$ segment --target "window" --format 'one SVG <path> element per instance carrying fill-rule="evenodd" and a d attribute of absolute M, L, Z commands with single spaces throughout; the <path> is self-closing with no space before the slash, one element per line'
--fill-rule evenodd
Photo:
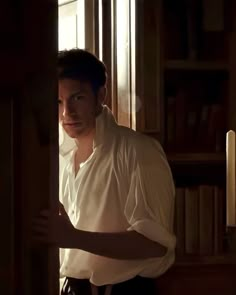
<path fill-rule="evenodd" d="M 76 47 L 85 48 L 85 31 L 84 8 L 84 0 L 72 1 L 59 0 L 59 9 L 58 13 L 59 19 L 59 29 L 58 27 L 59 42 L 58 46 L 60 51 L 61 50 L 74 48 Z"/>
<path fill-rule="evenodd" d="M 116 19 L 116 33 L 115 31 L 116 39 L 116 53 L 114 63 L 116 63 L 117 87 L 117 112 L 118 122 L 122 125 L 124 125 L 135 129 L 136 120 L 135 111 L 135 52 L 135 1 L 115 1 L 116 6 L 114 16 Z"/>
<path fill-rule="evenodd" d="M 106 64 L 108 72 L 108 99 L 107 103 L 112 110 L 119 124 L 136 129 L 136 113 L 137 105 L 135 80 L 136 80 L 135 64 L 136 60 L 135 55 L 136 40 L 135 7 L 135 0 L 87 0 L 67 1 L 59 0 L 59 50 L 74 48 L 75 47 L 84 48 L 96 54 Z"/>

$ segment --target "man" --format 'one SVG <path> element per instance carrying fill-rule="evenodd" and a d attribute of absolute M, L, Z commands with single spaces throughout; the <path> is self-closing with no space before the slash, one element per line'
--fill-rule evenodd
<path fill-rule="evenodd" d="M 89 52 L 78 49 L 73 49 L 59 54 L 58 64 L 59 86 L 59 116 L 60 124 L 64 133 L 60 148 L 61 165 L 60 186 L 60 200 L 62 204 L 56 226 L 48 234 L 49 242 L 56 242 L 61 249 L 61 264 L 60 273 L 65 279 L 61 294 L 110 294 L 114 295 L 123 294 L 155 294 L 155 281 L 151 278 L 156 278 L 167 270 L 174 261 L 175 236 L 173 235 L 174 187 L 171 172 L 160 144 L 152 139 L 128 128 L 117 125 L 111 112 L 104 103 L 106 96 L 106 70 L 105 65 Z M 38 221 L 38 230 L 42 236 L 47 234 L 42 230 L 43 222 Z"/>

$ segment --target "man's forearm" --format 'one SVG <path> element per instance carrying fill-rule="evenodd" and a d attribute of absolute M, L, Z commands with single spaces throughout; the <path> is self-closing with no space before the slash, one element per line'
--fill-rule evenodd
<path fill-rule="evenodd" d="M 71 248 L 80 249 L 98 255 L 116 259 L 141 259 L 164 256 L 167 250 L 167 248 L 163 246 L 156 242 L 152 241 L 148 239 L 142 235 L 134 231 L 130 231 L 117 233 L 107 233 L 91 232 L 76 230 L 71 243 Z"/>

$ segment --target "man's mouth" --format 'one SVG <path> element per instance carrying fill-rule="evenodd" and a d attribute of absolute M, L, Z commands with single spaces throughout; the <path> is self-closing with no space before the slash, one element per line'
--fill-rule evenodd
<path fill-rule="evenodd" d="M 67 122 L 62 125 L 66 126 L 76 126 L 81 125 L 81 122 L 79 121 L 75 122 Z"/>

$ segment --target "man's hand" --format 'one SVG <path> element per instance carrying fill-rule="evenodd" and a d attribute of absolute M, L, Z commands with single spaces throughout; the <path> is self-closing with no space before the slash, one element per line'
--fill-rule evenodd
<path fill-rule="evenodd" d="M 54 245 L 60 248 L 70 248 L 73 243 L 74 237 L 76 230 L 72 224 L 62 204 L 60 202 L 59 207 L 59 215 L 52 215 L 49 210 L 45 210 L 40 213 L 40 216 L 33 221 L 33 241 L 38 244 L 38 243 L 45 244 Z"/>

